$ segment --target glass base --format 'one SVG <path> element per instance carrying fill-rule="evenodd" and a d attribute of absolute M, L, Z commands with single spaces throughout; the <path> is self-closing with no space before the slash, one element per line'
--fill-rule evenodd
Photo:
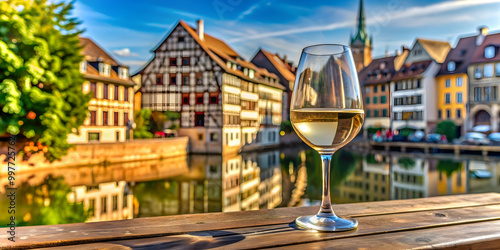
<path fill-rule="evenodd" d="M 341 218 L 335 215 L 331 216 L 327 216 L 323 217 L 323 216 L 314 215 L 312 216 L 303 216 L 299 217 L 295 220 L 296 224 L 299 228 L 308 229 L 327 232 L 331 232 L 346 231 L 356 229 L 359 223 L 354 219 L 350 218 Z"/>

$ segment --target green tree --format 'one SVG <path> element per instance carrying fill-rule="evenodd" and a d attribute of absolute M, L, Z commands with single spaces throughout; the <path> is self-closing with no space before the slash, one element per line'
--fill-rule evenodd
<path fill-rule="evenodd" d="M 54 177 L 50 175 L 45 178 L 44 182 L 37 186 L 32 186 L 26 182 L 22 183 L 17 189 L 16 196 L 16 222 L 18 226 L 39 225 L 48 225 L 74 223 L 85 222 L 88 218 L 89 214 L 84 208 L 83 203 L 73 203 L 68 201 L 68 194 L 72 191 L 70 186 L 66 183 L 63 177 Z M 0 207 L 7 208 L 10 200 L 4 193 L 0 193 Z M 0 213 L 0 225 L 5 226 L 9 220 L 10 214 L 6 213 Z"/>
<path fill-rule="evenodd" d="M 447 120 L 448 121 L 443 121 L 437 124 L 436 131 L 436 133 L 443 135 L 445 135 L 448 141 L 451 141 L 456 138 L 456 126 L 453 121 Z"/>
<path fill-rule="evenodd" d="M 71 145 L 67 143 L 67 135 L 75 131 L 84 121 L 88 112 L 87 104 L 90 99 L 89 95 L 84 95 L 81 90 L 84 81 L 79 69 L 79 65 L 83 58 L 80 53 L 81 49 L 78 36 L 83 31 L 78 29 L 79 21 L 71 17 L 72 3 L 55 3 L 44 0 L 5 0 L 0 2 L 0 135 L 12 134 L 20 136 L 34 142 L 39 142 L 48 147 L 45 157 L 50 161 L 59 159 L 66 154 Z"/>
<path fill-rule="evenodd" d="M 150 131 L 150 120 L 152 113 L 153 112 L 149 109 L 143 109 L 139 110 L 136 110 L 134 114 L 134 120 L 136 124 L 136 128 L 134 130 L 133 135 L 135 139 L 147 138 L 151 138 L 154 136 L 153 135 Z"/>

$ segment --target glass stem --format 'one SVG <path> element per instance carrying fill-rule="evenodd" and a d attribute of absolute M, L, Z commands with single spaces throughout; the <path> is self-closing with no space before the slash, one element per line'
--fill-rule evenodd
<path fill-rule="evenodd" d="M 336 216 L 332 209 L 330 191 L 330 169 L 331 159 L 333 154 L 321 154 L 322 163 L 323 183 L 323 189 L 322 202 L 320 210 L 317 215 L 321 217 L 327 217 Z"/>

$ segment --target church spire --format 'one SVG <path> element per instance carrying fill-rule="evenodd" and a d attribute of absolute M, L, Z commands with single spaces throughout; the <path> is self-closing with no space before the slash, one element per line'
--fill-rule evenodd
<path fill-rule="evenodd" d="M 357 32 L 355 36 L 351 38 L 351 45 L 357 43 L 366 44 L 364 45 L 371 46 L 371 40 L 367 33 L 366 29 L 365 20 L 364 7 L 363 0 L 360 0 L 360 4 L 359 9 L 357 23 Z"/>

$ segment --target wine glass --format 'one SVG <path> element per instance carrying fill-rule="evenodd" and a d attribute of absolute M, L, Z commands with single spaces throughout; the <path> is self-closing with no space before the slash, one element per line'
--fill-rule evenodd
<path fill-rule="evenodd" d="M 303 49 L 297 72 L 292 98 L 290 114 L 292 125 L 298 136 L 307 144 L 320 154 L 322 161 L 323 187 L 322 204 L 319 212 L 315 215 L 298 217 L 295 224 L 301 228 L 321 231 L 343 231 L 356 228 L 358 224 L 355 219 L 338 217 L 333 211 L 331 204 L 330 191 L 330 166 L 332 155 L 340 148 L 344 146 L 356 136 L 362 126 L 364 118 L 364 113 L 357 73 L 349 47 L 335 44 L 312 45 Z"/>

